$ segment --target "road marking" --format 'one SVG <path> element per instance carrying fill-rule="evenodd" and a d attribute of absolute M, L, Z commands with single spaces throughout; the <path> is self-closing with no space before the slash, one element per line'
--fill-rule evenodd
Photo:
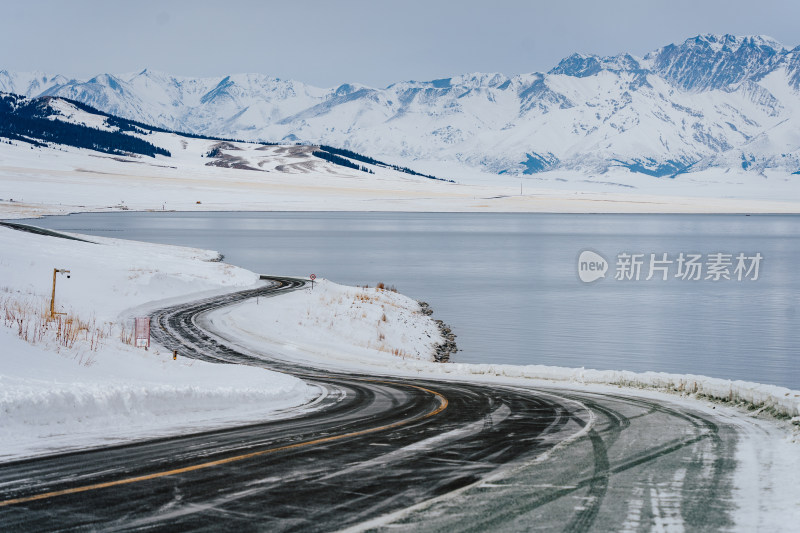
<path fill-rule="evenodd" d="M 40 500 L 48 499 L 59 496 L 73 494 L 144 481 L 200 470 L 274 453 L 350 438 L 394 428 L 434 416 L 447 408 L 448 400 L 440 393 L 423 387 L 407 384 L 374 380 L 374 382 L 415 388 L 434 395 L 439 401 L 439 407 L 421 416 L 414 418 L 382 426 L 339 435 L 331 436 L 304 442 L 253 452 L 232 457 L 203 463 L 191 466 L 113 481 L 77 487 L 30 496 L 0 501 L 0 507 Z"/>

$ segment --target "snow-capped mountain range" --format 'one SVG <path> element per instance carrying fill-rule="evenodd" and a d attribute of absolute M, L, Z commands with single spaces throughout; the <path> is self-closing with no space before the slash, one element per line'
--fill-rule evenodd
<path fill-rule="evenodd" d="M 560 169 L 585 176 L 620 172 L 667 178 L 709 169 L 760 174 L 767 172 L 788 176 L 800 170 L 800 46 L 790 50 L 768 37 L 704 35 L 660 48 L 640 58 L 627 54 L 610 57 L 572 54 L 548 72 L 507 76 L 500 74 L 472 74 L 424 82 L 407 81 L 380 88 L 349 84 L 326 89 L 258 74 L 244 74 L 213 78 L 188 78 L 148 70 L 126 75 L 101 74 L 89 80 L 74 80 L 61 75 L 0 71 L 0 90 L 30 96 L 60 96 L 83 102 L 108 113 L 174 130 L 248 140 L 325 144 L 403 162 L 423 171 L 442 161 L 472 167 L 489 173 L 530 174 Z"/>

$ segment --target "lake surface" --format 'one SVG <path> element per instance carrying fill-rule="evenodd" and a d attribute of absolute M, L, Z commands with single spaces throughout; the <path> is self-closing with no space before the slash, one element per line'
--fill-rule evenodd
<path fill-rule="evenodd" d="M 213 249 L 224 253 L 226 261 L 264 274 L 309 275 L 313 273 L 343 284 L 375 284 L 382 281 L 416 299 L 429 301 L 437 317 L 454 327 L 460 351 L 453 361 L 523 364 L 686 373 L 775 384 L 800 390 L 800 312 L 800 216 L 381 213 L 117 213 L 75 215 L 32 221 L 37 225 L 58 230 Z M 608 261 L 606 277 L 587 284 L 578 277 L 578 255 L 589 248 Z M 705 268 L 699 281 L 676 278 L 679 253 L 700 255 Z M 640 279 L 615 280 L 617 267 L 625 261 L 623 254 L 644 254 Z M 731 254 L 727 280 L 704 279 L 715 253 Z M 738 253 L 746 259 L 759 255 L 758 275 L 752 270 L 738 281 L 736 267 Z M 650 253 L 661 261 L 666 252 L 667 281 L 659 269 L 648 282 Z"/>

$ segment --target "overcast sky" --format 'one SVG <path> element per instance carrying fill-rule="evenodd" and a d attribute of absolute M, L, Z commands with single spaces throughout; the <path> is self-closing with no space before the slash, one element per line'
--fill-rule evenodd
<path fill-rule="evenodd" d="M 647 51 L 703 33 L 766 34 L 792 48 L 800 44 L 800 3 L 795 0 L 614 0 L 529 2 L 506 0 L 417 1 L 307 0 L 257 1 L 236 0 L 192 1 L 49 1 L 23 0 L 4 4 L 0 21 L 0 69 L 23 71 L 37 70 L 81 78 L 103 73 L 124 73 L 149 68 L 185 76 L 216 76 L 244 72 L 257 72 L 327 87 L 351 81 L 381 87 L 400 80 L 428 80 L 472 72 L 500 72 L 508 75 L 549 70 L 562 58 L 574 52 L 613 55 L 624 51 L 643 56 Z"/>

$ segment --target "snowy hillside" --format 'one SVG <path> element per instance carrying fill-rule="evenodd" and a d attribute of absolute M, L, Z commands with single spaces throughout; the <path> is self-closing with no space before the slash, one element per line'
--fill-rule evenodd
<path fill-rule="evenodd" d="M 387 170 L 442 181 L 454 181 L 416 172 L 409 168 L 387 163 L 350 151 L 324 145 L 309 145 L 243 142 L 223 138 L 202 136 L 168 130 L 111 115 L 74 100 L 48 96 L 29 98 L 12 93 L 0 93 L 0 138 L 26 143 L 38 148 L 57 146 L 79 148 L 122 156 L 173 156 L 169 148 L 186 150 L 191 141 L 200 140 L 208 149 L 198 156 L 211 159 L 204 165 L 245 170 L 291 172 L 322 172 L 331 165 L 374 175 L 376 170 Z M 246 157 L 243 152 L 252 152 Z"/>
<path fill-rule="evenodd" d="M 800 47 L 789 50 L 770 38 L 705 35 L 663 47 L 640 58 L 625 54 L 609 58 L 574 53 L 548 72 L 509 76 L 498 74 L 473 74 L 425 82 L 405 81 L 380 89 L 348 84 L 326 89 L 254 74 L 194 79 L 150 71 L 114 76 L 105 73 L 89 80 L 71 80 L 59 75 L 0 72 L 0 90 L 33 96 L 57 95 L 87 103 L 109 113 L 171 129 L 252 140 L 321 143 L 349 149 L 435 173 L 471 168 L 494 174 L 534 174 L 547 179 L 565 179 L 557 170 L 591 179 L 634 175 L 634 183 L 716 169 L 742 176 L 778 175 L 785 179 L 800 171 L 800 135 L 792 125 L 800 112 Z"/>
<path fill-rule="evenodd" d="M 274 144 L 224 140 L 174 132 L 104 114 L 84 104 L 56 97 L 29 98 L 0 92 L 0 219 L 85 211 L 130 210 L 341 210 L 408 209 L 411 202 L 416 209 L 437 210 L 456 200 L 458 209 L 480 196 L 497 195 L 498 188 L 461 190 L 448 180 L 324 145 Z"/>
<path fill-rule="evenodd" d="M 525 177 L 536 182 L 523 185 L 513 175 L 492 175 L 459 167 L 427 175 L 393 163 L 385 163 L 352 151 L 322 145 L 253 143 L 179 133 L 106 114 L 79 102 L 56 97 L 31 98 L 0 92 L 0 218 L 13 218 L 84 211 L 149 210 L 266 210 L 425 211 L 696 212 L 798 212 L 800 195 L 793 176 L 779 170 L 724 172 L 712 167 L 673 179 L 658 179 L 617 168 L 614 174 L 582 175 L 570 170 L 558 170 Z M 752 143 L 769 144 L 771 137 L 794 135 L 791 123 L 783 123 Z"/>

